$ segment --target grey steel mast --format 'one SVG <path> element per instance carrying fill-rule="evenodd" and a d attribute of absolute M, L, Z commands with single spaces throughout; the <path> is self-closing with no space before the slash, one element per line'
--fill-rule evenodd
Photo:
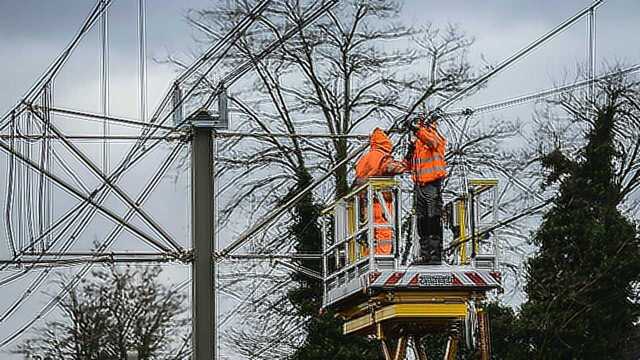
<path fill-rule="evenodd" d="M 196 360 L 210 360 L 215 359 L 215 302 L 214 289 L 215 261 L 213 260 L 214 208 L 213 196 L 214 192 L 213 171 L 213 129 L 210 125 L 194 123 L 192 129 L 191 175 L 192 193 L 192 242 L 193 250 L 192 273 L 192 315 L 193 337 L 193 355 Z M 203 111 L 197 115 L 204 115 Z"/>

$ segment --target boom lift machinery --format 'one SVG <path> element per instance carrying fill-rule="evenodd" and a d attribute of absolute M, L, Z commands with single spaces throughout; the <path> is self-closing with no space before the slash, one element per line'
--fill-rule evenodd
<path fill-rule="evenodd" d="M 403 259 L 404 252 L 411 256 L 411 239 L 416 239 L 415 225 L 407 234 L 409 241 L 401 242 L 404 220 L 414 223 L 411 213 L 403 217 L 402 194 L 399 181 L 394 178 L 371 178 L 368 182 L 330 205 L 322 212 L 323 248 L 324 308 L 334 310 L 344 321 L 343 332 L 376 338 L 380 341 L 385 360 L 405 360 L 408 346 L 412 346 L 416 359 L 427 360 L 427 350 L 421 344 L 421 338 L 428 334 L 448 334 L 445 360 L 455 359 L 461 339 L 470 349 L 475 349 L 483 360 L 490 359 L 489 320 L 483 306 L 490 292 L 501 289 L 501 278 L 498 268 L 498 244 L 495 234 L 480 235 L 496 221 L 495 204 L 498 181 L 493 179 L 470 179 L 467 193 L 451 200 L 445 207 L 449 224 L 445 237 L 448 250 L 445 263 L 438 266 L 411 265 L 411 259 Z M 392 244 L 391 252 L 377 252 L 376 231 L 380 229 L 390 229 Z M 379 203 L 384 211 L 385 223 L 371 221 L 375 202 Z"/>

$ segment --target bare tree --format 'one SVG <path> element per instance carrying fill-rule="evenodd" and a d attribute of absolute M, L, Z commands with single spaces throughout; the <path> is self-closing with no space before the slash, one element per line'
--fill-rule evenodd
<path fill-rule="evenodd" d="M 579 149 L 584 145 L 583 135 L 585 130 L 594 126 L 595 115 L 610 110 L 616 118 L 615 139 L 616 152 L 614 161 L 615 169 L 615 183 L 620 189 L 621 201 L 632 216 L 637 218 L 640 205 L 638 194 L 640 187 L 640 111 L 640 81 L 637 75 L 633 75 L 621 73 L 622 65 L 608 67 L 608 73 L 613 74 L 594 84 L 593 94 L 589 88 L 582 88 L 571 92 L 567 92 L 548 102 L 546 110 L 539 113 L 536 119 L 537 128 L 535 142 L 539 160 L 548 154 L 570 160 L 576 160 L 580 155 Z M 556 168 L 558 176 L 562 176 L 562 170 Z"/>
<path fill-rule="evenodd" d="M 241 131 L 248 132 L 298 134 L 306 131 L 334 135 L 330 140 L 284 139 L 274 136 L 228 141 L 221 148 L 221 175 L 236 171 L 235 178 L 246 179 L 253 173 L 270 173 L 241 183 L 222 213 L 227 216 L 242 209 L 241 203 L 253 194 L 259 194 L 273 202 L 281 200 L 283 192 L 273 192 L 274 188 L 287 189 L 291 181 L 305 174 L 327 169 L 344 158 L 353 146 L 345 136 L 360 130 L 369 130 L 372 126 L 388 127 L 394 118 L 408 109 L 424 94 L 444 97 L 466 85 L 473 77 L 466 55 L 473 41 L 453 25 L 441 31 L 429 26 L 426 32 L 399 24 L 394 20 L 401 8 L 399 1 L 359 1 L 345 2 L 285 44 L 267 58 L 259 58 L 260 51 L 270 42 L 282 38 L 285 32 L 304 21 L 307 9 L 302 1 L 276 1 L 253 31 L 246 34 L 225 60 L 230 68 L 245 60 L 253 61 L 255 72 L 254 81 L 248 89 L 234 93 L 235 109 L 243 115 L 234 125 Z M 187 18 L 194 27 L 203 31 L 205 45 L 219 38 L 249 12 L 255 1 L 242 1 L 214 10 L 193 11 Z M 334 195 L 344 194 L 348 187 L 348 167 L 344 166 L 334 173 Z M 431 72 L 414 70 L 421 65 L 436 69 Z M 413 38 L 423 48 L 407 45 Z M 211 88 L 203 85 L 202 93 L 211 93 Z M 207 85 L 217 85 L 213 76 Z"/>
<path fill-rule="evenodd" d="M 190 322 L 187 312 L 186 295 L 178 289 L 173 289 L 162 284 L 159 278 L 161 267 L 128 267 L 122 270 L 112 266 L 107 269 L 98 269 L 92 272 L 92 279 L 84 283 L 81 287 L 70 289 L 67 296 L 59 302 L 61 317 L 36 330 L 34 336 L 20 344 L 14 352 L 28 356 L 39 356 L 44 359 L 56 360 L 81 359 L 127 359 L 127 352 L 136 352 L 139 359 L 184 359 L 188 354 L 188 347 L 184 345 L 189 337 L 184 338 L 186 328 Z M 59 286 L 64 287 L 66 283 L 62 278 Z"/>
<path fill-rule="evenodd" d="M 218 149 L 218 174 L 221 180 L 221 220 L 229 233 L 242 225 L 243 221 L 262 214 L 311 182 L 313 175 L 331 168 L 360 144 L 347 138 L 359 131 L 366 132 L 376 126 L 386 128 L 409 111 L 420 110 L 426 100 L 446 98 L 472 82 L 476 76 L 466 54 L 474 42 L 459 27 L 451 25 L 441 29 L 431 25 L 418 29 L 397 22 L 402 2 L 393 0 L 345 1 L 266 57 L 261 56 L 262 49 L 302 24 L 316 1 L 282 0 L 274 2 L 222 60 L 229 70 L 248 60 L 253 64 L 253 77 L 242 82 L 242 90 L 231 89 L 235 130 L 262 135 L 222 141 Z M 295 306 L 271 289 L 289 290 L 301 281 L 284 280 L 280 271 L 276 281 L 266 281 L 259 290 L 246 290 L 246 286 L 256 286 L 256 281 L 247 274 L 259 273 L 271 278 L 272 272 L 263 266 L 233 264 L 221 289 L 240 296 L 249 293 L 234 311 L 247 320 L 229 333 L 228 344 L 243 355 L 252 358 L 284 358 L 299 345 L 305 329 Z M 517 132 L 517 124 L 496 120 L 497 126 L 480 126 L 477 119 L 463 118 L 447 118 L 447 129 L 451 134 L 452 174 L 464 158 L 475 156 L 486 163 L 467 162 L 464 174 L 481 173 L 498 161 L 502 167 L 508 157 L 498 150 L 503 141 Z M 220 1 L 217 8 L 190 11 L 187 19 L 200 35 L 196 42 L 204 47 L 221 38 L 257 4 L 255 0 Z M 301 248 L 292 238 L 290 223 L 295 219 L 311 226 L 317 219 L 296 217 L 298 207 L 255 239 L 252 251 L 290 251 Z M 305 199 L 302 206 L 312 205 L 338 197 L 348 190 L 350 168 L 345 165 L 333 174 L 333 183 L 321 188 Z M 199 88 L 199 96 L 206 98 L 219 87 L 218 78 L 212 74 Z M 326 139 L 299 137 L 305 133 L 328 134 Z M 176 58 L 168 59 L 180 67 L 186 62 Z M 299 262 L 308 267 L 318 266 L 309 262 Z M 465 125 L 460 129 L 456 124 L 463 121 Z"/>

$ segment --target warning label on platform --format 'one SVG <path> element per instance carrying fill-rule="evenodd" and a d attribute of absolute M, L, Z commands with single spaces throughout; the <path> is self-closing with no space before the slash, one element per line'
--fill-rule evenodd
<path fill-rule="evenodd" d="M 453 275 L 450 273 L 423 273 L 418 275 L 417 281 L 417 285 L 423 287 L 451 286 L 453 283 Z"/>

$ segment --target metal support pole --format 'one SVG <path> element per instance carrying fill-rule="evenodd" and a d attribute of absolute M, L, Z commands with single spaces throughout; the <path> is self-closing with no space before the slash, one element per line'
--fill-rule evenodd
<path fill-rule="evenodd" d="M 100 90 L 101 96 L 101 114 L 105 116 L 103 120 L 103 136 L 108 136 L 110 131 L 109 127 L 109 123 L 106 118 L 109 114 L 109 32 L 108 9 L 105 9 L 102 15 L 101 26 L 101 40 L 102 44 L 101 61 L 101 86 Z M 102 165 L 103 173 L 108 174 L 109 172 L 110 150 L 108 141 L 103 140 L 102 147 Z"/>
<path fill-rule="evenodd" d="M 490 360 L 491 356 L 491 347 L 490 324 L 487 311 L 483 309 L 478 312 L 478 329 L 480 341 L 479 345 L 480 355 L 480 360 Z"/>
<path fill-rule="evenodd" d="M 193 127 L 192 151 L 191 158 L 192 208 L 192 241 L 193 251 L 192 274 L 192 316 L 193 338 L 193 352 L 195 360 L 210 360 L 215 359 L 215 299 L 214 268 L 215 264 L 213 260 L 214 218 L 213 145 L 213 129 L 209 127 Z"/>
<path fill-rule="evenodd" d="M 469 215 L 471 243 L 471 258 L 475 265 L 475 260 L 477 253 L 477 247 L 476 224 L 476 203 L 475 194 L 472 189 L 469 193 L 469 209 L 470 213 Z"/>
<path fill-rule="evenodd" d="M 451 334 L 448 339 L 448 341 L 445 350 L 444 359 L 447 360 L 453 360 L 457 359 L 457 356 L 459 341 L 457 334 Z"/>
<path fill-rule="evenodd" d="M 213 255 L 220 247 L 218 220 L 219 207 L 218 198 L 215 194 L 215 189 L 218 189 L 218 179 L 216 167 L 212 165 L 212 176 L 213 178 L 212 183 L 213 215 L 212 219 L 214 231 L 213 232 Z M 220 272 L 214 272 L 213 288 L 214 296 L 214 330 L 221 325 L 218 324 L 220 300 L 219 299 L 219 293 L 215 285 L 215 284 L 219 283 L 220 276 Z M 215 357 L 211 360 L 220 360 L 221 355 L 220 346 L 220 334 L 216 332 L 214 336 L 214 351 Z M 213 154 L 212 152 L 213 162 L 218 158 L 218 149 L 217 134 L 213 131 L 212 140 Z M 181 112 L 179 116 L 183 116 Z M 227 295 L 231 295 L 230 293 L 226 293 Z M 214 257 L 214 264 L 216 260 Z"/>
<path fill-rule="evenodd" d="M 377 269 L 375 266 L 375 259 L 374 254 L 376 244 L 375 237 L 375 228 L 373 206 L 373 190 L 370 182 L 367 186 L 367 225 L 367 239 L 369 262 L 369 270 Z"/>
<path fill-rule="evenodd" d="M 147 121 L 146 109 L 147 107 L 147 76 L 146 53 L 146 0 L 139 0 L 138 5 L 138 20 L 139 54 L 139 73 L 140 119 L 143 123 Z"/>
<path fill-rule="evenodd" d="M 418 360 L 428 360 L 428 358 L 424 345 L 420 342 L 421 338 L 413 336 L 415 337 L 412 337 L 412 344 L 414 352 L 414 357 Z"/>
<path fill-rule="evenodd" d="M 402 335 L 404 336 L 399 337 L 398 340 L 394 358 L 394 360 L 404 360 L 406 355 L 407 340 L 407 336 Z"/>
<path fill-rule="evenodd" d="M 386 339 L 381 339 L 381 346 L 383 354 L 385 358 L 385 360 L 393 360 L 393 359 L 389 350 L 389 347 L 386 341 Z"/>
<path fill-rule="evenodd" d="M 595 13 L 596 9 L 592 8 L 589 13 L 587 21 L 588 42 L 587 47 L 588 77 L 591 83 L 589 89 L 589 93 L 590 101 L 595 101 L 595 93 L 596 87 L 595 87 L 596 65 L 596 15 Z"/>
<path fill-rule="evenodd" d="M 183 102 L 182 91 L 180 85 L 176 82 L 173 86 L 172 98 L 173 114 L 173 125 L 176 127 L 183 123 Z"/>

